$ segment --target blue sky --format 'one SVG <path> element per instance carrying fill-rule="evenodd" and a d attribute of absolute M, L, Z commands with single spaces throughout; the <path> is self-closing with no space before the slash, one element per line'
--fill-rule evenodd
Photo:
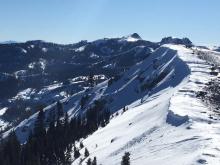
<path fill-rule="evenodd" d="M 86 39 L 91 41 L 97 39 L 107 37 L 117 37 L 127 35 L 136 32 L 144 39 L 152 41 L 159 41 L 163 37 L 167 36 L 182 37 L 189 37 L 193 42 L 197 44 L 220 45 L 220 0 L 0 0 L 0 41 L 12 40 L 21 41 L 40 39 L 60 43 L 71 43 Z"/>

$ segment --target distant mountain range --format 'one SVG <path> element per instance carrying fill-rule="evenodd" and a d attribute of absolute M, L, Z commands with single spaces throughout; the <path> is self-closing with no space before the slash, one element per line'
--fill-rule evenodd
<path fill-rule="evenodd" d="M 20 43 L 16 41 L 8 40 L 10 41 L 6 41 L 0 42 L 0 44 L 9 44 Z"/>

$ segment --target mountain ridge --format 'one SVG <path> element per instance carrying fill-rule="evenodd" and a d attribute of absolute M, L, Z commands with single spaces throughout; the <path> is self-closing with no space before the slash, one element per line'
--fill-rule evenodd
<path fill-rule="evenodd" d="M 207 88 L 213 79 L 218 79 L 218 66 L 220 59 L 217 52 L 192 45 L 191 41 L 187 39 L 179 39 L 170 37 L 162 39 L 159 43 L 145 41 L 138 35 L 134 34 L 126 37 L 109 39 L 102 39 L 91 42 L 84 41 L 69 45 L 62 45 L 39 41 L 28 41 L 27 43 L 11 45 L 0 45 L 0 52 L 2 51 L 16 62 L 19 58 L 28 69 L 11 69 L 6 72 L 1 73 L 0 83 L 13 81 L 17 80 L 19 89 L 14 96 L 7 98 L 5 102 L 1 101 L 0 116 L 3 139 L 10 137 L 10 132 L 14 130 L 21 144 L 25 145 L 32 134 L 36 129 L 36 123 L 43 112 L 44 119 L 41 123 L 46 130 L 50 129 L 51 120 L 56 119 L 61 125 L 67 121 L 74 121 L 79 119 L 84 131 L 87 127 L 93 130 L 80 135 L 78 141 L 74 142 L 75 146 L 71 149 L 75 152 L 82 142 L 91 154 L 88 158 L 83 156 L 82 150 L 79 150 L 81 156 L 74 158 L 75 153 L 71 153 L 72 164 L 86 164 L 90 157 L 97 157 L 98 161 L 103 164 L 119 164 L 124 152 L 130 152 L 132 163 L 137 164 L 144 162 L 151 164 L 169 163 L 174 162 L 192 164 L 198 164 L 202 161 L 207 162 L 218 162 L 219 155 L 211 144 L 218 140 L 217 128 L 219 125 L 218 116 L 209 110 L 210 106 L 199 97 L 204 96 L 205 88 Z M 40 82 L 40 78 L 45 81 L 43 85 L 35 86 L 28 85 L 21 87 L 20 85 L 32 80 Z M 69 64 L 80 67 L 78 71 L 75 67 L 72 72 L 63 68 Z M 57 80 L 47 67 L 58 69 L 54 73 L 62 69 L 57 75 Z M 204 129 L 213 131 L 214 139 L 209 134 L 204 135 Z M 214 156 L 210 157 L 201 152 L 201 147 Z M 94 115 L 99 124 L 95 127 L 92 119 Z M 171 153 L 169 157 L 164 156 L 164 152 Z M 106 119 L 100 123 L 100 120 L 104 115 Z M 70 75 L 61 79 L 66 72 Z M 13 62 L 6 58 L 4 62 Z M 13 118 L 15 112 L 20 112 Z M 6 71 L 9 66 L 5 65 Z M 31 78 L 36 76 L 36 80 Z"/>

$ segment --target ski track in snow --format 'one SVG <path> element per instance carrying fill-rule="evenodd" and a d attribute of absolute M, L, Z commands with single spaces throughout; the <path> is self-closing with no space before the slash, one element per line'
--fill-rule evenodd
<path fill-rule="evenodd" d="M 193 55 L 191 50 L 187 49 L 182 46 L 166 45 L 166 47 L 177 51 L 178 58 L 188 65 L 190 72 L 177 86 L 166 88 L 158 93 L 159 89 L 155 89 L 152 96 L 146 99 L 143 104 L 139 105 L 137 101 L 129 106 L 129 111 L 112 119 L 106 127 L 100 129 L 90 136 L 83 140 L 84 145 L 90 150 L 90 158 L 97 156 L 98 164 L 109 165 L 113 165 L 120 164 L 121 158 L 124 152 L 131 152 L 131 164 L 138 165 L 142 164 L 145 165 L 151 164 L 156 165 L 188 165 L 203 164 L 220 165 L 220 129 L 219 131 L 220 122 L 209 119 L 208 116 L 212 113 L 206 105 L 196 98 L 196 92 L 202 90 L 206 83 L 210 81 L 213 77 L 208 72 L 211 66 L 205 61 L 200 59 L 195 55 Z M 74 165 L 79 163 L 79 158 L 72 163 Z M 82 164 L 86 164 L 86 159 L 85 159 Z M 164 55 L 169 52 L 168 50 Z"/>

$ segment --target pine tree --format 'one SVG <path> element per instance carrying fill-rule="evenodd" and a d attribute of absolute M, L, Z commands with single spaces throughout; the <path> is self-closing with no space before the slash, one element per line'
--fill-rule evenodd
<path fill-rule="evenodd" d="M 71 150 L 72 152 L 71 148 L 68 148 L 65 155 L 65 159 L 64 164 L 67 165 L 71 165 L 71 161 L 72 163 L 71 158 Z"/>
<path fill-rule="evenodd" d="M 91 73 L 90 72 L 88 80 L 90 87 L 93 87 L 95 84 L 94 75 Z"/>
<path fill-rule="evenodd" d="M 64 119 L 64 124 L 67 126 L 69 122 L 69 117 L 67 112 L 65 112 Z"/>
<path fill-rule="evenodd" d="M 45 115 L 43 110 L 41 109 L 38 114 L 38 116 L 35 122 L 34 133 L 35 136 L 38 137 L 43 137 L 44 136 L 46 132 L 44 128 L 44 123 Z"/>
<path fill-rule="evenodd" d="M 63 106 L 61 102 L 59 101 L 57 101 L 57 112 L 58 118 L 62 117 L 64 115 Z"/>
<path fill-rule="evenodd" d="M 84 108 L 85 105 L 89 98 L 89 97 L 90 96 L 86 95 L 82 97 L 80 101 L 81 108 Z"/>
<path fill-rule="evenodd" d="M 87 161 L 87 165 L 92 165 L 91 159 L 90 157 Z"/>
<path fill-rule="evenodd" d="M 72 129 L 71 131 L 70 127 L 69 117 L 66 111 L 64 119 L 64 127 L 63 125 L 64 129 L 63 127 L 64 131 L 64 136 L 63 134 L 64 138 L 64 141 L 63 141 L 65 144 L 64 143 L 65 147 L 68 147 L 71 142 L 72 138 L 71 140 L 71 133 Z"/>
<path fill-rule="evenodd" d="M 125 152 L 124 156 L 122 158 L 121 165 L 130 165 L 130 153 L 129 152 Z"/>
<path fill-rule="evenodd" d="M 104 118 L 102 118 L 100 124 L 101 127 L 105 127 L 106 126 L 105 123 Z"/>
<path fill-rule="evenodd" d="M 48 130 L 46 132 L 45 126 L 46 122 L 45 117 L 45 113 L 42 108 L 39 112 L 34 125 L 33 133 L 31 132 L 26 144 L 22 145 L 22 148 L 16 138 L 15 132 L 8 138 L 9 140 L 4 142 L 4 146 L 0 144 L 0 165 L 36 165 L 63 164 L 67 165 L 71 163 L 71 150 L 73 145 L 82 138 L 87 136 L 97 130 L 101 122 L 103 122 L 103 126 L 107 124 L 109 120 L 110 116 L 110 111 L 104 110 L 105 102 L 102 100 L 98 100 L 94 105 L 82 119 L 80 115 L 77 117 L 70 120 L 66 112 L 65 114 L 64 121 L 59 118 L 47 121 L 50 122 Z M 88 149 L 84 147 L 83 143 L 81 141 L 80 146 L 80 149 L 85 148 L 84 159 L 88 158 L 90 154 L 89 153 Z M 80 157 L 80 153 L 78 148 L 74 147 L 74 158 L 76 159 Z M 94 160 L 90 160 L 88 163 L 92 165 L 97 165 L 96 157 L 94 157 Z M 57 109 L 63 109 L 62 105 L 59 101 L 57 105 Z"/>
<path fill-rule="evenodd" d="M 78 149 L 75 147 L 74 148 L 74 158 L 76 159 L 80 157 L 80 153 Z"/>
<path fill-rule="evenodd" d="M 87 157 L 89 156 L 89 152 L 87 148 L 85 148 L 84 156 Z"/>
<path fill-rule="evenodd" d="M 95 156 L 92 162 L 92 165 L 97 165 L 97 160 Z"/>
<path fill-rule="evenodd" d="M 85 147 L 84 146 L 82 142 L 80 142 L 80 147 L 81 149 Z"/>
<path fill-rule="evenodd" d="M 18 165 L 20 164 L 20 160 L 21 146 L 17 138 L 15 131 L 12 131 L 9 136 L 8 140 L 6 144 L 6 146 L 9 151 L 8 155 L 9 161 L 11 165 Z"/>
<path fill-rule="evenodd" d="M 105 124 L 108 124 L 109 122 L 111 113 L 110 112 L 107 108 L 104 112 Z"/>
<path fill-rule="evenodd" d="M 49 116 L 48 121 L 49 122 L 51 122 L 49 123 L 54 122 L 56 121 L 55 108 L 54 108 L 50 110 L 49 113 L 48 118 Z"/>

